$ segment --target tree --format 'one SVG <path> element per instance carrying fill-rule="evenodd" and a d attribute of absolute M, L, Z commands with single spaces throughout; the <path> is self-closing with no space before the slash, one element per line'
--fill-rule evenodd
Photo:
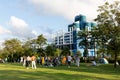
<path fill-rule="evenodd" d="M 54 56 L 58 53 L 56 53 L 57 48 L 54 46 L 56 45 L 50 44 L 46 47 L 45 52 L 46 50 L 46 55 L 49 56 Z"/>
<path fill-rule="evenodd" d="M 19 57 L 19 55 L 23 50 L 22 45 L 20 40 L 16 39 L 9 39 L 11 40 L 7 40 L 3 43 L 4 47 L 4 51 L 7 52 L 11 60 L 12 61 Z"/>
<path fill-rule="evenodd" d="M 0 52 L 0 58 L 4 59 L 8 57 L 9 54 L 8 51 L 1 49 Z"/>
<path fill-rule="evenodd" d="M 24 53 L 20 55 L 23 56 L 27 56 L 30 55 L 28 56 L 32 55 L 33 51 L 32 46 L 31 42 L 32 44 L 32 40 L 30 39 L 26 40 L 28 41 L 23 42 L 22 49 L 23 47 L 23 52 L 21 53 Z"/>
<path fill-rule="evenodd" d="M 55 56 L 60 56 L 60 55 L 62 51 L 61 49 L 57 48 L 56 48 L 55 52 Z"/>
<path fill-rule="evenodd" d="M 36 43 L 39 44 L 40 48 L 42 48 L 44 44 L 45 46 L 47 39 L 43 37 L 42 33 L 41 35 L 38 36 L 36 40 Z"/>
<path fill-rule="evenodd" d="M 107 38 L 104 39 L 103 35 L 105 35 L 103 33 L 106 32 L 106 30 L 105 31 L 103 27 L 97 27 L 96 25 L 95 28 L 92 31 L 90 31 L 90 34 L 91 34 L 91 42 L 90 42 L 90 45 L 92 45 L 93 48 L 94 48 L 94 54 L 96 55 L 96 53 L 99 53 L 97 55 L 101 54 L 101 52 L 104 58 L 104 53 L 106 53 L 106 41 L 107 41 Z M 97 52 L 95 51 L 96 48 L 98 49 Z M 96 47 L 99 46 L 99 48 Z M 103 31 L 104 30 L 104 32 Z M 103 33 L 102 32 L 103 32 Z M 95 57 L 94 58 L 95 58 Z"/>
<path fill-rule="evenodd" d="M 115 1 L 113 4 L 109 4 L 107 1 L 105 4 L 101 6 L 99 6 L 98 11 L 99 13 L 96 19 L 94 20 L 97 21 L 98 25 L 98 30 L 100 34 L 101 35 L 99 35 L 102 41 L 105 45 L 107 42 L 108 48 L 108 50 L 114 53 L 114 67 L 116 67 L 116 65 L 117 57 L 120 52 L 120 3 L 119 1 Z"/>
<path fill-rule="evenodd" d="M 56 47 L 54 44 L 50 44 L 46 47 L 45 52 L 47 56 L 60 56 L 61 52 L 61 50 L 57 48 Z"/>
<path fill-rule="evenodd" d="M 61 52 L 62 53 L 60 54 L 65 56 L 70 53 L 70 49 L 68 47 L 64 47 Z"/>
<path fill-rule="evenodd" d="M 84 29 L 86 30 L 79 31 L 78 34 L 78 35 L 81 40 L 79 44 L 79 46 L 83 47 L 84 48 L 83 57 L 87 57 L 88 55 L 88 51 L 89 43 L 88 38 L 89 40 L 89 34 L 88 30 Z"/>
<path fill-rule="evenodd" d="M 77 51 L 76 54 L 77 55 L 81 57 L 81 55 L 82 55 L 80 51 Z"/>
<path fill-rule="evenodd" d="M 35 52 L 39 55 L 45 55 L 45 52 L 43 48 L 46 44 L 47 42 L 46 43 L 47 39 L 45 38 L 44 37 L 42 34 L 38 36 L 37 39 L 32 39 L 31 41 L 31 45 L 33 46 L 31 46 L 34 51 Z M 39 53 L 41 54 L 38 54 Z"/>

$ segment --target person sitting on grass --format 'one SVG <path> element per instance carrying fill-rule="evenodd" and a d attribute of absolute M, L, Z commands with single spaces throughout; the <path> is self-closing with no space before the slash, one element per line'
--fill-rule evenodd
<path fill-rule="evenodd" d="M 95 60 L 90 61 L 92 62 L 92 66 L 96 66 L 97 65 L 95 61 Z"/>

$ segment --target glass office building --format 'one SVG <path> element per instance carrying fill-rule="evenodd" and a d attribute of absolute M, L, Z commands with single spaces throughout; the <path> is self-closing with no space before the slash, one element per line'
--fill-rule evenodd
<path fill-rule="evenodd" d="M 96 27 L 96 24 L 92 22 L 87 22 L 86 20 L 86 16 L 82 15 L 78 15 L 74 17 L 76 18 L 75 19 L 73 23 L 69 25 L 68 26 L 68 32 L 65 32 L 65 33 L 62 31 L 57 32 L 54 36 L 53 40 L 55 45 L 59 48 L 61 49 L 67 46 L 68 48 L 69 46 L 70 50 L 74 53 L 72 54 L 76 54 L 77 51 L 80 51 L 82 54 L 84 51 L 84 47 L 83 49 L 80 45 L 79 47 L 79 44 L 81 40 L 82 39 L 78 38 L 77 33 L 78 35 L 78 32 L 83 30 L 86 29 L 89 31 L 91 31 L 92 30 L 95 25 Z M 90 48 L 89 50 L 88 48 L 88 56 L 95 56 L 94 49 Z"/>

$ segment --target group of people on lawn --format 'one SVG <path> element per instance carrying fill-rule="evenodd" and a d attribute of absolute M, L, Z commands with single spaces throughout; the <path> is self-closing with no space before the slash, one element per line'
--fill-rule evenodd
<path fill-rule="evenodd" d="M 30 56 L 25 57 L 27 56 L 21 57 L 21 61 L 19 62 L 23 63 L 23 67 L 24 65 L 28 70 L 30 66 L 30 63 L 32 65 L 32 69 L 36 69 L 36 58 L 33 54 L 30 58 Z"/>
<path fill-rule="evenodd" d="M 72 57 L 69 53 L 67 56 L 57 57 L 56 56 L 51 58 L 49 57 L 44 56 L 40 57 L 38 57 L 36 58 L 33 54 L 30 58 L 30 56 L 25 57 L 27 56 L 21 57 L 21 58 L 20 62 L 24 64 L 22 65 L 25 66 L 28 70 L 31 64 L 32 65 L 32 69 L 36 69 L 36 63 L 39 64 L 41 64 L 43 66 L 51 66 L 49 67 L 55 66 L 53 67 L 60 65 L 68 65 L 68 68 L 70 68 L 71 62 L 76 63 L 76 64 L 79 68 L 80 63 L 80 59 L 79 55 L 77 55 L 74 57 Z"/>
<path fill-rule="evenodd" d="M 69 56 L 71 55 L 65 56 L 67 57 L 63 56 L 62 60 L 62 64 L 68 64 L 68 68 L 70 68 L 71 62 L 74 62 L 74 60 L 76 64 L 79 68 L 80 62 L 80 58 L 78 54 L 74 57 L 76 58 Z"/>

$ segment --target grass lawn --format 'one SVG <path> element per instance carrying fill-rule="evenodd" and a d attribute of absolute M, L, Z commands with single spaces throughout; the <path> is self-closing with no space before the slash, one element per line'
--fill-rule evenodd
<path fill-rule="evenodd" d="M 50 67 L 40 67 L 39 65 L 37 69 L 28 69 L 24 68 L 21 64 L 10 63 L 6 63 L 2 64 L 1 62 L 0 67 L 0 80 L 120 80 L 120 66 L 115 69 L 112 64 L 107 65 L 93 66 L 85 66 L 88 64 L 83 64 L 83 62 L 79 68 L 75 67 L 77 66 L 71 66 L 73 67 L 69 68 L 66 66 Z"/>

